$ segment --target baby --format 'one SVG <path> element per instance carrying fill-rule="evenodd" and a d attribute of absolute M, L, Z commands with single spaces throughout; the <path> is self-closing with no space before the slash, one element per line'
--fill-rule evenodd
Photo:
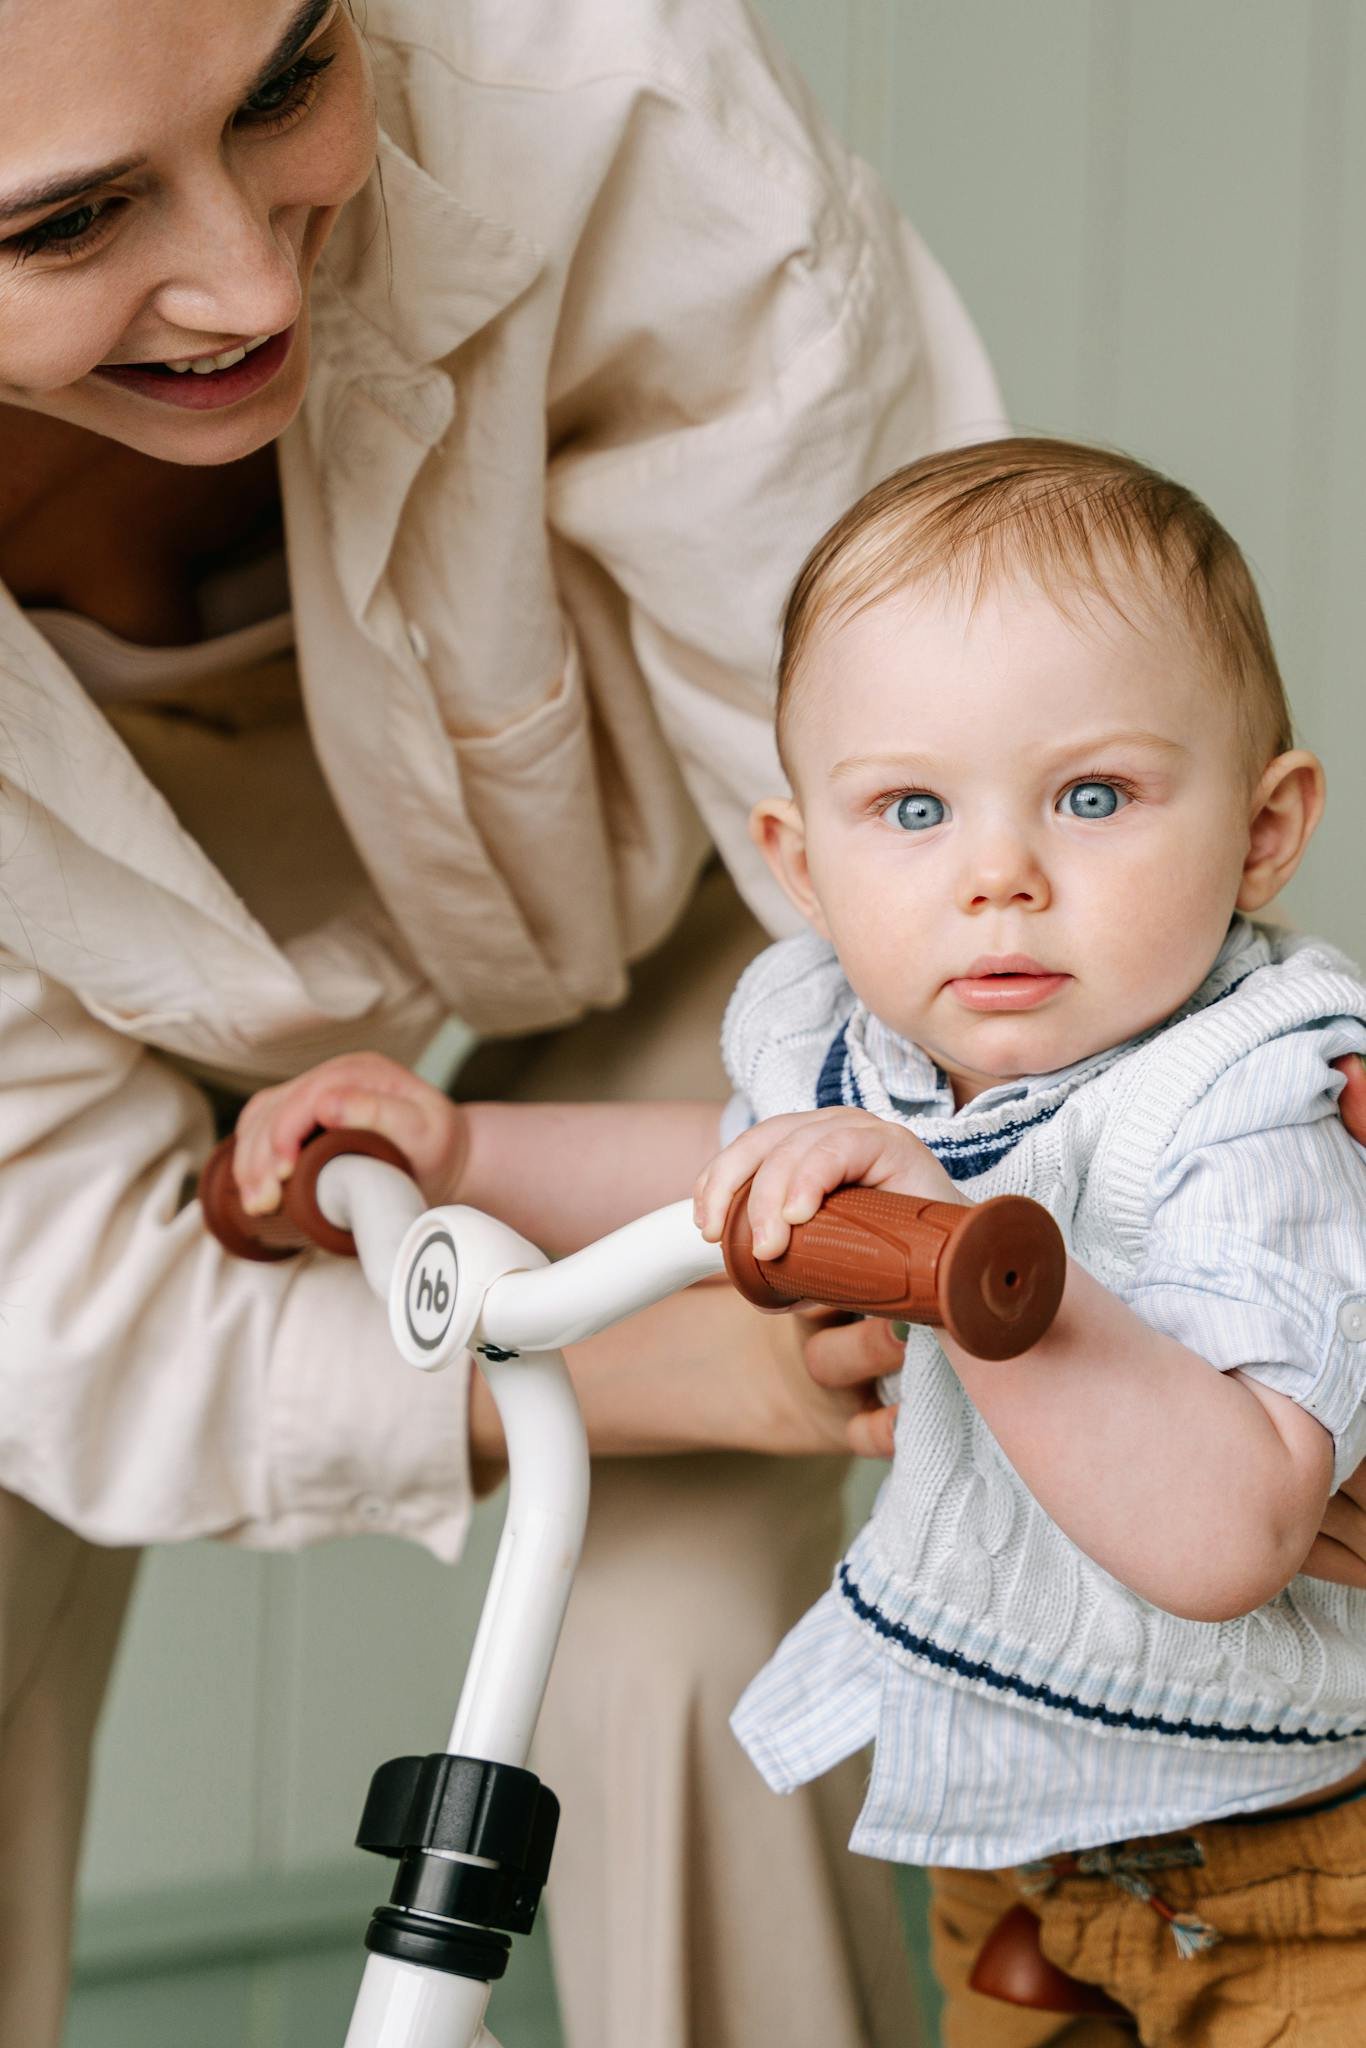
<path fill-rule="evenodd" d="M 1366 1979 L 1365 1594 L 1297 1575 L 1333 1490 L 1366 1449 L 1366 1174 L 1336 1114 L 1336 1058 L 1366 1049 L 1366 987 L 1336 952 L 1250 923 L 1294 874 L 1324 804 L 1321 764 L 1296 747 L 1260 604 L 1238 548 L 1191 493 L 1122 456 L 1062 443 L 1011 439 L 924 459 L 873 490 L 815 548 L 787 607 L 777 725 L 792 794 L 756 806 L 753 836 L 810 931 L 760 955 L 731 999 L 723 1045 L 735 1089 L 716 1158 L 714 1110 L 653 1106 L 648 1169 L 621 1107 L 576 1113 L 572 1173 L 545 1192 L 557 1110 L 452 1104 L 386 1061 L 343 1059 L 252 1101 L 239 1127 L 238 1178 L 250 1206 L 269 1209 L 309 1127 L 351 1122 L 382 1129 L 412 1155 L 429 1197 L 515 1210 L 529 1178 L 563 1211 L 558 1250 L 658 1199 L 659 1158 L 696 1173 L 698 1223 L 711 1238 L 746 1179 L 757 1250 L 772 1258 L 831 1188 L 854 1181 L 952 1202 L 1025 1192 L 1051 1209 L 1072 1254 L 1059 1317 L 1034 1350 L 1004 1366 L 967 1357 L 944 1332 L 910 1331 L 891 1475 L 831 1586 L 744 1695 L 733 1725 L 770 1785 L 787 1791 L 873 1741 L 872 1779 L 852 1846 L 883 1858 L 937 1865 L 935 1931 L 953 2044 L 1000 2041 L 998 2008 L 964 1988 L 972 1953 L 997 1916 L 1028 1891 L 1050 1956 L 1138 2013 L 1142 2040 L 1162 2044 L 1353 2041 Z"/>

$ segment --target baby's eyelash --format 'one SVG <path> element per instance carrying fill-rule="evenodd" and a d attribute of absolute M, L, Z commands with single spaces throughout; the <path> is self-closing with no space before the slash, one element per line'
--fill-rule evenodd
<path fill-rule="evenodd" d="M 1139 793 L 1138 786 L 1127 777 L 1104 769 L 1097 769 L 1069 778 L 1059 794 L 1087 783 L 1103 783 L 1118 790 L 1132 800 L 1136 799 Z"/>
<path fill-rule="evenodd" d="M 880 817 L 890 808 L 905 798 L 913 796 L 939 796 L 937 792 L 922 783 L 886 789 L 869 799 L 865 807 L 868 817 Z"/>

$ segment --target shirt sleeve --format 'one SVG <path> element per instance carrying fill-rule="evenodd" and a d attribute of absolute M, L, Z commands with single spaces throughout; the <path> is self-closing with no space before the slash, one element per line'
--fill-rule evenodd
<path fill-rule="evenodd" d="M 792 932 L 799 924 L 746 833 L 752 803 L 785 787 L 772 736 L 773 675 L 783 603 L 803 559 L 825 529 L 875 481 L 933 448 L 1002 431 L 1003 405 L 981 342 L 946 276 L 870 170 L 846 153 L 779 58 L 738 11 L 723 18 L 727 47 L 704 92 L 656 89 L 634 106 L 619 155 L 604 171 L 587 238 L 570 268 L 551 379 L 547 510 L 552 529 L 605 571 L 624 603 L 623 632 L 692 799 L 747 900 L 771 932 Z"/>
<path fill-rule="evenodd" d="M 1335 1109 L 1343 1081 L 1329 1063 L 1345 1053 L 1366 1050 L 1366 1029 L 1355 1019 L 1339 1019 L 1274 1040 L 1236 1064 L 1186 1116 L 1155 1177 L 1155 1205 L 1144 1259 L 1128 1298 L 1136 1312 L 1221 1370 L 1240 1368 L 1265 1386 L 1296 1401 L 1328 1430 L 1335 1441 L 1335 1484 L 1341 1484 L 1366 1454 L 1366 1153 L 1348 1134 Z"/>
<path fill-rule="evenodd" d="M 205 1233 L 192 1185 L 213 1134 L 203 1094 L 147 1047 L 90 1016 L 71 993 L 10 958 L 0 965 L 0 1482 L 97 1544 L 128 1545 L 214 1535 L 258 1547 L 290 1547 L 355 1530 L 388 1531 L 417 1539 L 446 1560 L 459 1554 L 470 1507 L 465 1374 L 413 1374 L 394 1355 L 384 1312 L 353 1262 L 315 1259 L 248 1265 L 231 1260 Z"/>

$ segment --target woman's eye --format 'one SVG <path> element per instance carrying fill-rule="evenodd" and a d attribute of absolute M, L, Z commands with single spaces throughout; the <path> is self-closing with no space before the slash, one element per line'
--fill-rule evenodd
<path fill-rule="evenodd" d="M 333 62 L 334 57 L 319 59 L 306 56 L 299 58 L 243 101 L 241 112 L 249 125 L 267 126 L 280 121 L 292 114 L 305 111 L 315 97 L 317 81 Z"/>
<path fill-rule="evenodd" d="M 926 792 L 916 792 L 899 797 L 887 805 L 881 815 L 900 830 L 915 832 L 927 830 L 943 822 L 949 814 L 947 807 L 937 796 Z"/>
<path fill-rule="evenodd" d="M 1119 785 L 1107 781 L 1089 780 L 1071 786 L 1059 800 L 1058 808 L 1066 814 L 1080 819 L 1095 820 L 1108 818 L 1131 800 Z"/>
<path fill-rule="evenodd" d="M 64 215 L 52 218 L 12 238 L 9 244 L 21 260 L 47 252 L 72 253 L 96 236 L 109 209 L 110 201 L 85 203 Z"/>

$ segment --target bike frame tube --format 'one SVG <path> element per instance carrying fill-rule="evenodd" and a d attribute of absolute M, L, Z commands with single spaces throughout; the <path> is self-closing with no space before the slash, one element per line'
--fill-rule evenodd
<path fill-rule="evenodd" d="M 589 1452 L 583 1423 L 563 1356 L 554 1349 L 503 1360 L 483 1359 L 480 1364 L 497 1406 L 507 1440 L 510 1480 L 505 1522 L 448 1745 L 449 1751 L 522 1766 L 527 1758 L 582 1545 L 589 1495 Z"/>
<path fill-rule="evenodd" d="M 451 1752 L 523 1767 L 527 1759 L 582 1544 L 588 1506 L 589 1463 L 586 1433 L 560 1347 L 601 1330 L 683 1286 L 723 1269 L 721 1252 L 701 1239 L 686 1200 L 637 1221 L 551 1267 L 518 1234 L 475 1212 L 444 1211 L 465 1283 L 484 1289 L 480 1316 L 470 1339 L 498 1410 L 507 1442 L 510 1484 L 505 1521 L 447 1748 Z M 373 1953 L 369 1955 L 345 2048 L 497 2048 L 483 2024 L 491 1986 Z M 390 1295 L 402 1244 L 423 1212 L 421 1197 L 407 1178 L 373 1159 L 342 1156 L 330 1162 L 318 1176 L 318 1204 L 338 1227 L 352 1230 L 368 1282 L 382 1298 Z"/>
<path fill-rule="evenodd" d="M 344 2048 L 499 2048 L 483 2024 L 492 1986 L 380 1955 L 369 1954 Z"/>

